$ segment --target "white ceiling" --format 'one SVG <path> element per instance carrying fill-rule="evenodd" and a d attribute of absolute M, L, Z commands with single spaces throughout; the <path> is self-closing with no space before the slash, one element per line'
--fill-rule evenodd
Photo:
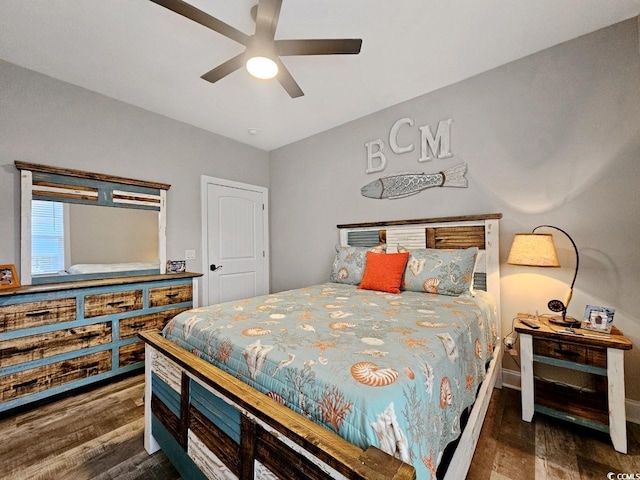
<path fill-rule="evenodd" d="M 253 78 L 242 68 L 214 84 L 199 79 L 202 74 L 244 50 L 239 44 L 147 0 L 0 0 L 0 58 L 61 80 L 234 139 L 268 151 L 474 75 L 573 38 L 640 14 L 640 0 L 284 0 L 275 39 L 318 38 L 363 38 L 360 55 L 284 57 L 283 61 L 306 95 L 292 100 L 277 81 L 261 81 Z M 194 6 L 251 35 L 254 28 L 249 12 L 256 0 L 186 0 Z M 260 130 L 256 136 L 247 133 L 252 127 Z"/>

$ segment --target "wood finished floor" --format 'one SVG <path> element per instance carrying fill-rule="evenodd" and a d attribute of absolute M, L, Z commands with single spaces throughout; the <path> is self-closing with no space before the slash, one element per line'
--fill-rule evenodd
<path fill-rule="evenodd" d="M 78 480 L 139 479 L 178 480 L 179 476 L 161 451 L 149 457 L 143 448 L 143 375 L 137 375 L 0 420 L 0 479 L 31 480 L 73 479 Z M 538 414 L 532 424 L 520 421 L 520 392 L 503 388 L 494 393 L 467 480 L 569 479 L 574 480 L 607 479 L 607 472 L 640 474 L 640 425 L 628 424 L 629 454 L 625 456 L 614 451 L 607 435 L 567 424 Z"/>

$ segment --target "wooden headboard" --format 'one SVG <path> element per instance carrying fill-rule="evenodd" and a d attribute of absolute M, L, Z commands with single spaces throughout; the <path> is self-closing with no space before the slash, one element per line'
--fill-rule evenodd
<path fill-rule="evenodd" d="M 475 288 L 490 292 L 496 301 L 499 314 L 500 302 L 499 241 L 499 221 L 503 216 L 499 213 L 492 214 L 403 220 L 336 225 L 340 232 L 340 245 L 345 245 L 370 247 L 383 243 L 387 243 L 387 252 L 395 252 L 398 244 L 411 249 L 420 248 L 461 249 L 475 246 L 480 249 L 474 280 Z"/>

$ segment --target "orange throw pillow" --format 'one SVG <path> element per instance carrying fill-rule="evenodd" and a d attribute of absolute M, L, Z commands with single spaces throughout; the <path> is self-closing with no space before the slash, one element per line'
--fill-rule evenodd
<path fill-rule="evenodd" d="M 409 255 L 409 252 L 399 253 L 379 253 L 367 252 L 365 268 L 361 282 L 358 288 L 363 289 L 382 291 L 390 293 L 400 293 L 400 288 Z"/>

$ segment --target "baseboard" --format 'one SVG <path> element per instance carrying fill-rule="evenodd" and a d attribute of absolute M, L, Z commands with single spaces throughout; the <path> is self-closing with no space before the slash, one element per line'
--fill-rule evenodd
<path fill-rule="evenodd" d="M 510 389 L 520 390 L 521 386 L 521 377 L 520 372 L 503 368 L 502 371 L 502 386 L 506 388 L 512 388 Z M 640 424 L 640 401 L 628 399 L 625 400 L 626 417 L 628 422 Z"/>

